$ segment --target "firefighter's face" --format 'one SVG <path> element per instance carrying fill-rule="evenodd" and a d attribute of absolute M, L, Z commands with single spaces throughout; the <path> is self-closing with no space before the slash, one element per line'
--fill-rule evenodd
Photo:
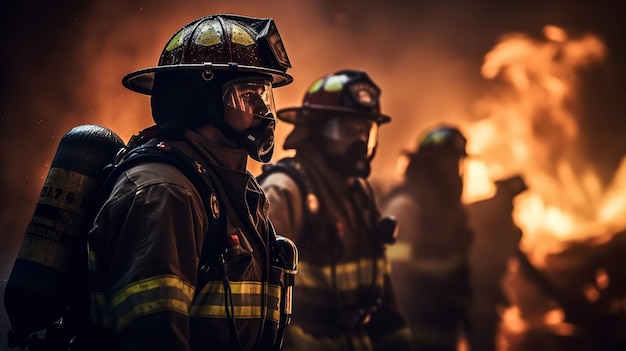
<path fill-rule="evenodd" d="M 263 78 L 243 78 L 230 81 L 224 87 L 222 97 L 225 107 L 224 122 L 229 125 L 238 132 L 242 132 L 248 129 L 258 127 L 266 119 L 274 121 L 275 111 L 271 81 Z"/>
<path fill-rule="evenodd" d="M 337 154 L 344 154 L 356 143 L 361 143 L 366 145 L 366 158 L 372 155 L 377 143 L 377 138 L 378 126 L 375 122 L 362 118 L 354 116 L 337 116 L 327 119 L 322 127 L 322 136 L 330 142 L 325 146 L 330 153 Z"/>
<path fill-rule="evenodd" d="M 354 176 L 367 177 L 371 171 L 370 166 L 370 162 L 373 156 L 377 140 L 377 130 L 378 126 L 375 122 L 356 116 L 351 115 L 347 116 L 334 116 L 329 118 L 322 124 L 321 129 L 322 143 L 321 147 L 327 161 L 331 167 L 341 174 L 350 177 Z"/>
<path fill-rule="evenodd" d="M 224 123 L 240 134 L 238 137 L 240 146 L 244 147 L 252 158 L 261 162 L 269 162 L 274 149 L 275 111 L 271 81 L 265 78 L 257 78 L 248 77 L 234 80 L 224 85 L 222 97 L 224 105 Z"/>

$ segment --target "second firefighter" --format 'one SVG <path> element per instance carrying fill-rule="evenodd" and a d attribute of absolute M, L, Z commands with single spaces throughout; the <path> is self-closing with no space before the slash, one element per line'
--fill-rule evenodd
<path fill-rule="evenodd" d="M 294 124 L 294 129 L 285 142 L 284 149 L 296 149 L 295 157 L 282 159 L 273 165 L 264 167 L 264 172 L 259 178 L 270 203 L 270 216 L 278 234 L 288 236 L 296 242 L 300 255 L 293 321 L 287 331 L 285 342 L 286 350 L 410 350 L 410 337 L 406 323 L 396 307 L 394 295 L 387 268 L 386 246 L 395 240 L 395 220 L 381 217 L 371 186 L 366 179 L 370 173 L 370 163 L 376 150 L 378 126 L 390 121 L 390 117 L 380 113 L 380 90 L 364 71 L 342 70 L 317 79 L 308 89 L 301 107 L 282 109 L 277 115 L 279 119 Z"/>

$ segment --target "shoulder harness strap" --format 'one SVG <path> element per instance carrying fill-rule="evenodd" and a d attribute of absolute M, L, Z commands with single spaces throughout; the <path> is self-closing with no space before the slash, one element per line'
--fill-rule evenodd
<path fill-rule="evenodd" d="M 212 180 L 203 164 L 180 150 L 156 139 L 151 139 L 144 144 L 128 150 L 123 154 L 118 156 L 116 163 L 108 166 L 106 170 L 108 174 L 101 192 L 101 198 L 105 199 L 112 190 L 115 183 L 121 174 L 132 167 L 146 162 L 157 162 L 169 164 L 177 168 L 189 179 L 200 194 L 209 223 L 209 230 L 206 234 L 201 254 L 200 269 L 206 271 L 210 266 L 218 261 L 222 250 L 226 247 L 226 216 L 220 214 L 220 208 L 224 208 L 221 200 L 217 194 Z M 217 240 L 207 240 L 213 237 Z"/>
<path fill-rule="evenodd" d="M 293 158 L 284 158 L 273 164 L 267 164 L 262 166 L 263 173 L 257 177 L 258 181 L 261 182 L 269 175 L 277 172 L 281 172 L 286 174 L 295 182 L 299 189 L 302 196 L 303 203 L 303 207 L 305 215 L 304 221 L 307 222 L 311 220 L 315 220 L 319 214 L 319 200 L 307 175 L 305 170 L 298 161 Z"/>

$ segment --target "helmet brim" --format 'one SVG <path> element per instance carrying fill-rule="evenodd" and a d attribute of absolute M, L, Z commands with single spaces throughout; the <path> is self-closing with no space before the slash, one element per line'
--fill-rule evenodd
<path fill-rule="evenodd" d="M 380 125 L 391 121 L 391 117 L 383 114 L 376 114 L 356 111 L 353 109 L 338 107 L 321 106 L 313 105 L 309 105 L 305 107 L 294 107 L 282 109 L 277 112 L 277 118 L 283 121 L 290 123 L 295 124 L 299 116 L 316 117 L 337 113 L 353 115 L 371 120 Z"/>
<path fill-rule="evenodd" d="M 227 64 L 198 64 L 191 64 L 169 65 L 152 67 L 139 70 L 130 73 L 123 77 L 122 82 L 123 86 L 131 90 L 142 94 L 151 95 L 153 87 L 155 75 L 159 72 L 170 71 L 210 70 L 221 71 L 233 70 L 233 67 Z M 273 87 L 280 87 L 290 84 L 293 80 L 292 76 L 284 72 L 277 70 L 254 66 L 241 65 L 237 65 L 236 71 L 232 71 L 234 75 L 242 73 L 254 73 L 271 76 Z"/>

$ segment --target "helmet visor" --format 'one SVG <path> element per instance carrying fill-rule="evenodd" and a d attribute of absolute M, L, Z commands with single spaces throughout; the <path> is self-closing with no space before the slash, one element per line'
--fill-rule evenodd
<path fill-rule="evenodd" d="M 322 135 L 331 140 L 339 142 L 347 146 L 359 141 L 367 143 L 367 155 L 368 157 L 372 155 L 377 144 L 378 132 L 378 124 L 371 120 L 366 119 L 354 116 L 342 116 L 338 117 L 332 117 L 324 123 L 322 130 Z"/>
<path fill-rule="evenodd" d="M 222 97 L 224 104 L 242 112 L 247 115 L 265 119 L 274 120 L 274 116 L 276 115 L 271 80 L 260 78 L 251 79 L 250 77 L 232 80 L 225 84 Z"/>

